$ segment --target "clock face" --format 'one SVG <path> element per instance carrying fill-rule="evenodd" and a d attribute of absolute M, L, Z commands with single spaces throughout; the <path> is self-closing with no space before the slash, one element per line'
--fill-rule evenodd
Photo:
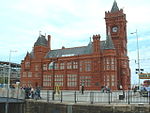
<path fill-rule="evenodd" d="M 114 27 L 112 27 L 112 32 L 117 32 L 118 31 L 118 27 L 116 26 Z"/>

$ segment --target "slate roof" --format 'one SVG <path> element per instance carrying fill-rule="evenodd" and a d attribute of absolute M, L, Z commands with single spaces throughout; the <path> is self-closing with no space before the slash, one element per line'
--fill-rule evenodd
<path fill-rule="evenodd" d="M 114 1 L 111 11 L 111 13 L 119 11 L 119 9 L 116 1 Z"/>
<path fill-rule="evenodd" d="M 46 43 L 48 43 L 44 35 L 40 35 L 34 45 L 35 46 L 48 46 L 48 44 Z"/>
<path fill-rule="evenodd" d="M 93 44 L 91 43 L 89 43 L 88 46 L 79 47 L 71 48 L 62 49 L 54 50 L 49 51 L 45 57 L 46 58 L 60 57 L 67 56 L 74 56 L 87 54 L 91 54 L 93 51 L 93 46 L 92 48 Z M 104 49 L 105 41 L 101 41 L 101 45 L 100 43 L 101 46 L 101 49 Z"/>
<path fill-rule="evenodd" d="M 34 58 L 34 53 L 32 49 L 32 52 L 30 54 L 30 58 Z"/>
<path fill-rule="evenodd" d="M 111 36 L 110 29 L 110 27 L 108 27 L 108 33 L 106 39 L 105 45 L 104 49 L 115 49 Z"/>
<path fill-rule="evenodd" d="M 115 49 L 114 46 L 113 42 L 110 36 L 108 35 L 106 40 L 104 49 Z"/>

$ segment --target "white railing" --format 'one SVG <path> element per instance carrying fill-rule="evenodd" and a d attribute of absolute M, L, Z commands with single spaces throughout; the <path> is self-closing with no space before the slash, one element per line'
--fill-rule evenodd
<path fill-rule="evenodd" d="M 8 88 L 10 89 L 4 88 L 0 88 L 0 97 L 4 97 L 8 98 L 6 97 L 10 98 L 21 99 L 25 99 L 25 91 L 23 89 L 17 88 Z"/>

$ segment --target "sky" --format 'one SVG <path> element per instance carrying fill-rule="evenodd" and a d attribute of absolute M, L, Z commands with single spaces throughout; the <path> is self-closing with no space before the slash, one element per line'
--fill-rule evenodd
<path fill-rule="evenodd" d="M 51 49 L 59 49 L 63 46 L 68 47 L 74 47 L 87 45 L 89 42 L 91 37 L 96 34 L 101 34 L 101 40 L 106 40 L 106 29 L 104 17 L 105 15 L 105 11 L 110 11 L 113 4 L 114 0 L 2 0 L 0 6 L 0 54 L 0 61 L 9 61 L 9 57 L 11 62 L 21 63 L 21 60 L 23 60 L 27 52 L 31 52 L 34 44 L 37 39 L 39 35 L 39 30 L 44 35 L 51 35 Z M 150 0 L 116 0 L 119 8 L 123 9 L 126 16 L 127 21 L 128 21 L 127 25 L 128 47 L 128 54 L 130 62 L 131 73 L 132 79 L 132 83 L 137 84 L 139 79 L 135 73 L 135 68 L 137 68 L 137 64 L 136 64 L 135 60 L 137 60 L 137 45 L 136 43 L 137 39 L 136 34 L 130 34 L 137 30 L 137 34 L 139 43 L 140 61 L 140 67 L 144 69 L 144 72 L 150 72 L 150 52 L 149 54 L 150 48 L 150 15 Z M 16 51 L 18 52 L 9 52 L 11 51 Z M 12 54 L 10 58 L 10 53 Z"/>

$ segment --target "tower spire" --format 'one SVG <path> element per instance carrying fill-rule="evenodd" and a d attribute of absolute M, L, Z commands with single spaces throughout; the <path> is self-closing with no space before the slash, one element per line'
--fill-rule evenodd
<path fill-rule="evenodd" d="M 39 31 L 39 37 L 41 37 L 41 31 Z"/>
<path fill-rule="evenodd" d="M 108 34 L 106 38 L 105 49 L 114 49 L 114 45 L 111 37 L 110 31 L 110 27 L 108 27 Z"/>
<path fill-rule="evenodd" d="M 113 7 L 112 5 L 111 13 L 119 11 L 119 10 L 116 0 L 114 0 Z"/>

